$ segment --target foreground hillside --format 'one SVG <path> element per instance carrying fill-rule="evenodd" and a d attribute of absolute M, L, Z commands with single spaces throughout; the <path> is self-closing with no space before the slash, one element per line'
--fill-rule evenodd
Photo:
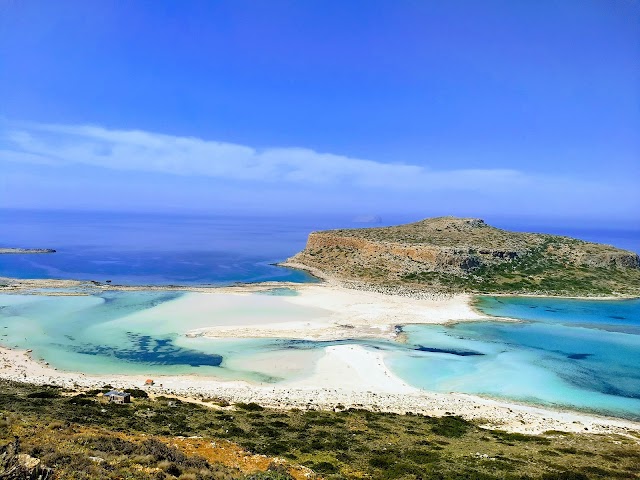
<path fill-rule="evenodd" d="M 285 480 L 308 478 L 343 479 L 461 479 L 491 480 L 504 479 L 579 480 L 605 478 L 640 479 L 640 438 L 615 435 L 571 434 L 552 431 L 538 437 L 485 429 L 454 416 L 436 418 L 418 415 L 401 415 L 360 410 L 332 411 L 270 410 L 251 403 L 230 405 L 223 401 L 212 401 L 206 406 L 160 397 L 151 401 L 143 391 L 133 391 L 137 396 L 131 404 L 118 405 L 101 402 L 95 391 L 82 393 L 0 380 L 0 479 L 96 479 L 262 479 Z M 17 466 L 13 476 L 6 472 Z"/>
<path fill-rule="evenodd" d="M 636 253 L 609 246 L 556 235 L 512 232 L 493 227 L 478 219 L 447 217 L 440 217 L 409 224 L 390 227 L 334 230 L 311 233 L 305 249 L 287 261 L 288 265 L 309 269 L 319 274 L 345 281 L 448 292 L 534 294 L 590 296 L 613 295 L 640 295 L 640 259 Z"/>

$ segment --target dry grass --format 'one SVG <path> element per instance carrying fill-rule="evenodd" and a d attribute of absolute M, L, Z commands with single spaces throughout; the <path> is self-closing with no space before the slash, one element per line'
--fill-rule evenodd
<path fill-rule="evenodd" d="M 105 405 L 87 397 L 30 396 L 43 388 L 0 381 L 0 443 L 11 441 L 16 434 L 22 439 L 24 452 L 40 459 L 59 473 L 61 478 L 79 479 L 100 478 L 126 478 L 267 479 L 315 478 L 305 466 L 328 480 L 368 478 L 411 480 L 423 479 L 444 480 L 464 479 L 493 480 L 640 478 L 640 438 L 633 436 L 549 433 L 538 437 L 484 429 L 475 424 L 456 417 L 433 418 L 419 415 L 401 415 L 354 410 L 342 411 L 281 411 L 244 405 L 213 409 L 204 405 L 181 403 L 169 408 L 165 399 L 142 399 L 128 405 Z"/>

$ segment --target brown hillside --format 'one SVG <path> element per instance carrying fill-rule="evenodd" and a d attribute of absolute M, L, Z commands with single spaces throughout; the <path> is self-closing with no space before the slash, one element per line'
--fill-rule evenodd
<path fill-rule="evenodd" d="M 637 254 L 607 245 L 592 243 L 568 237 L 544 234 L 513 232 L 492 227 L 480 219 L 447 217 L 438 217 L 398 226 L 374 228 L 330 230 L 310 233 L 305 249 L 287 262 L 310 269 L 340 280 L 453 292 L 496 293 L 519 293 L 565 295 L 637 295 L 640 291 L 640 259 Z"/>

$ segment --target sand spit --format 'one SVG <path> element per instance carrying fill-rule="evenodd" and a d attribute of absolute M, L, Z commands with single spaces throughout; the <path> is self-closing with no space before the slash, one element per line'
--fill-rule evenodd
<path fill-rule="evenodd" d="M 398 332 L 398 326 L 413 324 L 439 324 L 451 322 L 488 320 L 487 316 L 481 315 L 472 309 L 470 296 L 460 295 L 434 299 L 419 299 L 366 291 L 354 290 L 331 284 L 308 284 L 291 287 L 297 294 L 293 296 L 278 297 L 281 301 L 321 313 L 295 321 L 288 321 L 257 324 L 242 324 L 209 326 L 190 330 L 186 335 L 191 337 L 228 338 L 288 338 L 318 340 L 331 340 L 361 338 L 395 338 Z M 234 291 L 238 294 L 251 293 L 244 287 L 236 287 L 232 289 L 220 289 L 228 293 Z"/>
<path fill-rule="evenodd" d="M 552 410 L 462 394 L 445 394 L 425 392 L 411 387 L 395 377 L 385 368 L 381 354 L 356 346 L 336 346 L 327 348 L 326 355 L 319 362 L 315 373 L 307 379 L 277 386 L 253 385 L 241 381 L 224 382 L 193 376 L 155 376 L 156 386 L 143 387 L 147 376 L 89 375 L 59 371 L 32 360 L 27 352 L 0 348 L 0 376 L 6 379 L 31 383 L 57 385 L 78 390 L 100 388 L 107 384 L 117 388 L 147 388 L 156 395 L 174 395 L 193 401 L 214 397 L 227 399 L 232 402 L 255 402 L 267 407 L 311 409 L 362 408 L 370 410 L 403 413 L 409 412 L 437 416 L 456 414 L 470 420 L 476 420 L 488 427 L 523 433 L 536 434 L 551 430 L 574 432 L 632 434 L 637 436 L 640 431 L 640 423 L 568 411 Z"/>
<path fill-rule="evenodd" d="M 294 288 L 305 284 L 289 282 L 281 282 L 277 281 L 256 283 L 238 283 L 230 286 L 208 285 L 120 285 L 96 281 L 61 279 L 20 279 L 8 277 L 0 277 L 0 293 L 34 294 L 41 295 L 54 295 L 63 293 L 67 295 L 92 294 L 104 291 L 176 291 L 210 293 L 245 293 L 265 291 L 276 288 Z M 54 290 L 65 290 L 65 292 L 58 292 Z"/>
<path fill-rule="evenodd" d="M 214 304 L 218 301 L 214 296 L 234 295 L 247 296 L 247 306 L 254 301 L 256 293 L 268 293 L 289 289 L 294 294 L 277 296 L 278 301 L 288 303 L 305 309 L 310 313 L 293 320 L 280 321 L 276 318 L 266 322 L 245 322 L 240 318 L 232 324 L 211 324 L 189 330 L 185 336 L 192 337 L 225 338 L 278 338 L 314 340 L 369 339 L 373 338 L 388 339 L 396 338 L 399 326 L 413 324 L 439 324 L 451 322 L 488 320 L 487 316 L 476 312 L 472 306 L 472 296 L 463 294 L 443 296 L 425 294 L 419 297 L 351 288 L 332 282 L 309 284 L 282 282 L 269 282 L 250 284 L 241 284 L 224 287 L 122 286 L 70 280 L 21 280 L 0 278 L 0 293 L 44 295 L 89 295 L 109 291 L 181 291 L 200 295 L 208 294 L 199 300 L 185 299 L 180 301 L 181 315 L 189 315 L 193 308 L 200 310 L 207 304 Z"/>

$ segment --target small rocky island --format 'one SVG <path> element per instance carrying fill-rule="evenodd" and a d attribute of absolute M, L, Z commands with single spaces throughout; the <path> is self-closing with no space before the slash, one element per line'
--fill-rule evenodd
<path fill-rule="evenodd" d="M 4 248 L 0 247 L 0 254 L 41 254 L 54 253 L 57 251 L 53 249 L 17 248 Z"/>
<path fill-rule="evenodd" d="M 332 230 L 311 233 L 305 249 L 287 261 L 285 265 L 306 269 L 317 275 L 345 282 L 354 282 L 371 286 L 387 286 L 447 293 L 459 292 L 578 296 L 640 296 L 640 257 L 635 253 L 610 246 L 557 235 L 515 232 L 494 228 L 478 218 L 437 217 L 403 225 L 388 227 Z"/>

